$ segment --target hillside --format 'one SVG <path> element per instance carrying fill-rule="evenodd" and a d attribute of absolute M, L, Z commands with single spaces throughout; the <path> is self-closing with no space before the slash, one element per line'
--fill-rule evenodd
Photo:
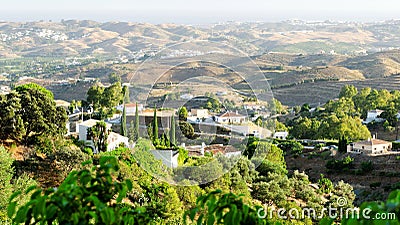
<path fill-rule="evenodd" d="M 205 55 L 211 61 L 225 44 L 231 45 L 249 55 L 253 61 L 265 75 L 276 97 L 285 104 L 292 105 L 307 103 L 314 105 L 324 102 L 337 94 L 341 86 L 350 82 L 358 87 L 369 86 L 377 88 L 399 89 L 397 83 L 400 66 L 400 50 L 395 49 L 399 41 L 397 28 L 400 21 L 390 21 L 375 23 L 354 23 L 287 21 L 275 23 L 240 23 L 232 22 L 199 26 L 191 25 L 137 23 L 127 22 L 107 22 L 103 23 L 92 21 L 65 20 L 60 22 L 0 22 L 0 72 L 4 78 L 3 84 L 26 82 L 26 77 L 33 77 L 55 92 L 56 97 L 67 100 L 76 98 L 85 99 L 88 85 L 77 85 L 79 79 L 98 79 L 107 85 L 109 73 L 116 73 L 122 77 L 123 82 L 131 82 L 138 90 L 131 91 L 141 93 L 140 88 L 147 88 L 155 82 L 169 82 L 178 83 L 196 76 L 213 77 L 230 86 L 245 92 L 248 88 L 233 70 L 226 69 L 233 65 L 242 68 L 251 68 L 252 61 L 224 56 L 225 61 L 215 58 L 223 65 L 198 63 L 185 63 L 189 57 Z M 163 49 L 158 59 L 152 60 L 142 69 L 141 62 Z M 204 45 L 186 41 L 191 40 L 208 40 L 219 45 Z M 60 83 L 72 83 L 61 87 Z M 174 44 L 186 42 L 180 45 Z"/>
<path fill-rule="evenodd" d="M 132 57 L 139 57 L 142 53 L 158 51 L 164 47 L 175 43 L 193 40 L 207 40 L 227 43 L 252 55 L 267 52 L 279 52 L 309 54 L 333 51 L 340 54 L 357 54 L 369 51 L 373 52 L 397 47 L 399 43 L 398 30 L 399 21 L 388 21 L 377 23 L 356 23 L 320 22 L 288 21 L 273 23 L 238 23 L 234 22 L 213 24 L 203 26 L 168 24 L 158 24 L 123 22 L 109 22 L 101 23 L 93 21 L 64 20 L 60 22 L 0 22 L 0 56 L 5 57 L 14 57 L 23 56 L 27 57 L 38 56 L 55 57 L 99 55 L 116 57 L 120 54 Z"/>

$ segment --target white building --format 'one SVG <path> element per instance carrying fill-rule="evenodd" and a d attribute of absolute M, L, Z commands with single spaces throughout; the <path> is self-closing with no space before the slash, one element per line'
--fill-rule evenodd
<path fill-rule="evenodd" d="M 9 93 L 10 91 L 11 93 L 11 88 L 9 86 L 1 85 L 0 88 L 0 94 L 4 94 L 5 95 Z"/>
<path fill-rule="evenodd" d="M 181 99 L 188 100 L 192 99 L 194 96 L 191 94 L 184 94 L 180 96 Z"/>
<path fill-rule="evenodd" d="M 111 127 L 112 125 L 108 123 L 106 123 L 107 129 L 109 133 L 108 135 L 107 144 L 107 151 L 111 151 L 117 148 L 122 144 L 128 147 L 129 145 L 129 141 L 128 137 L 123 136 L 117 133 L 111 131 Z M 94 149 L 93 153 L 98 153 L 96 148 L 95 150 L 93 142 L 91 139 L 88 135 L 88 129 L 96 125 L 99 120 L 90 119 L 78 124 L 79 125 L 78 131 L 79 135 L 79 140 L 84 141 L 87 145 L 88 146 Z"/>
<path fill-rule="evenodd" d="M 237 113 L 231 112 L 226 112 L 218 116 L 215 116 L 215 121 L 219 123 L 226 124 L 241 124 L 245 122 L 246 120 L 246 116 Z"/>
<path fill-rule="evenodd" d="M 136 103 L 127 103 L 129 104 L 125 104 L 126 114 L 127 115 L 135 115 L 136 109 Z M 138 110 L 138 112 L 142 112 L 144 108 L 143 104 L 137 104 Z M 123 104 L 116 106 L 116 109 L 122 112 L 123 110 L 124 105 Z"/>
<path fill-rule="evenodd" d="M 161 160 L 163 164 L 170 168 L 174 168 L 178 167 L 178 163 L 179 151 L 173 150 L 152 150 L 150 151 L 156 159 Z"/>
<path fill-rule="evenodd" d="M 374 109 L 376 110 L 371 110 L 367 112 L 367 118 L 362 122 L 365 124 L 367 124 L 373 122 L 373 121 L 378 122 L 382 122 L 385 120 L 381 118 L 378 117 L 384 112 L 384 110 Z"/>
<path fill-rule="evenodd" d="M 274 139 L 277 139 L 286 140 L 289 134 L 287 131 L 282 131 L 284 132 L 275 132 L 273 136 Z"/>
<path fill-rule="evenodd" d="M 209 117 L 209 114 L 207 109 L 191 109 L 190 114 L 190 116 L 199 118 L 202 119 L 200 118 L 205 118 Z"/>
<path fill-rule="evenodd" d="M 393 143 L 382 140 L 376 139 L 372 138 L 374 139 L 370 139 L 363 141 L 351 143 L 351 144 L 347 146 L 347 152 L 351 153 L 362 154 L 374 155 L 375 154 L 381 154 L 391 150 L 392 148 L 392 144 Z"/>
<path fill-rule="evenodd" d="M 207 109 L 191 109 L 191 110 L 188 115 L 187 121 L 192 123 L 207 122 L 211 122 L 209 121 L 213 119 L 211 117 L 209 114 Z"/>

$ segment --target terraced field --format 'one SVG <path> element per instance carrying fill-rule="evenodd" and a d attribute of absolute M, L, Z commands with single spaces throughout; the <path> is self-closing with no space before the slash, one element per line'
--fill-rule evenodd
<path fill-rule="evenodd" d="M 382 78 L 378 78 L 361 80 L 345 81 L 325 81 L 321 82 L 305 83 L 290 87 L 273 89 L 274 96 L 284 104 L 291 106 L 297 105 L 301 105 L 305 103 L 309 103 L 314 106 L 320 104 L 322 104 L 329 100 L 338 96 L 340 90 L 344 85 L 348 84 L 352 84 L 358 88 L 371 87 L 377 89 L 400 90 L 400 75 L 395 75 L 390 77 Z"/>

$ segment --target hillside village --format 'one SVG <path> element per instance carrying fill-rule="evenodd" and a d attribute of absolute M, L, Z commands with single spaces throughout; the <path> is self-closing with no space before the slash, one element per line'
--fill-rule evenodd
<path fill-rule="evenodd" d="M 377 220 L 379 224 L 395 224 L 399 221 L 400 157 L 400 60 L 398 20 L 375 22 L 309 22 L 298 20 L 278 22 L 223 22 L 205 26 L 189 25 L 63 20 L 59 22 L 0 22 L 0 164 L 0 224 L 87 224 L 300 224 L 312 224 L 365 223 L 336 216 L 330 217 L 324 209 L 334 207 L 342 211 L 371 209 L 375 216 L 380 213 L 395 216 L 386 220 Z M 275 209 L 290 209 L 301 210 L 314 209 L 321 212 L 320 217 L 310 215 L 300 218 L 287 217 L 283 220 Z M 222 48 L 203 45 L 204 41 L 236 46 L 245 56 L 228 55 Z M 248 69 L 245 75 L 233 69 L 231 65 Z M 260 209 L 265 209 L 271 218 L 260 217 Z M 221 63 L 205 60 L 201 57 L 220 59 Z M 186 47 L 175 47 L 182 42 Z"/>

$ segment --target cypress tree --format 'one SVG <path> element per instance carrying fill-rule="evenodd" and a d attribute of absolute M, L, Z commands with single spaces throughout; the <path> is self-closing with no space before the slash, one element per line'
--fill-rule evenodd
<path fill-rule="evenodd" d="M 121 135 L 126 136 L 127 136 L 126 118 L 126 107 L 124 103 L 124 105 L 121 119 Z"/>
<path fill-rule="evenodd" d="M 153 143 L 157 143 L 158 141 L 158 127 L 157 114 L 157 110 L 156 106 L 154 106 L 154 110 L 153 123 Z"/>
<path fill-rule="evenodd" d="M 175 131 L 176 133 L 175 121 L 174 117 L 172 114 L 171 123 L 170 138 L 171 147 L 172 147 L 176 145 L 176 136 Z"/>
<path fill-rule="evenodd" d="M 139 138 L 139 119 L 138 108 L 138 104 L 136 103 L 135 119 L 134 134 L 134 140 L 138 140 Z"/>
<path fill-rule="evenodd" d="M 127 103 L 131 102 L 130 101 L 130 97 L 129 88 L 128 86 L 124 86 L 123 88 L 124 96 L 124 101 Z"/>

